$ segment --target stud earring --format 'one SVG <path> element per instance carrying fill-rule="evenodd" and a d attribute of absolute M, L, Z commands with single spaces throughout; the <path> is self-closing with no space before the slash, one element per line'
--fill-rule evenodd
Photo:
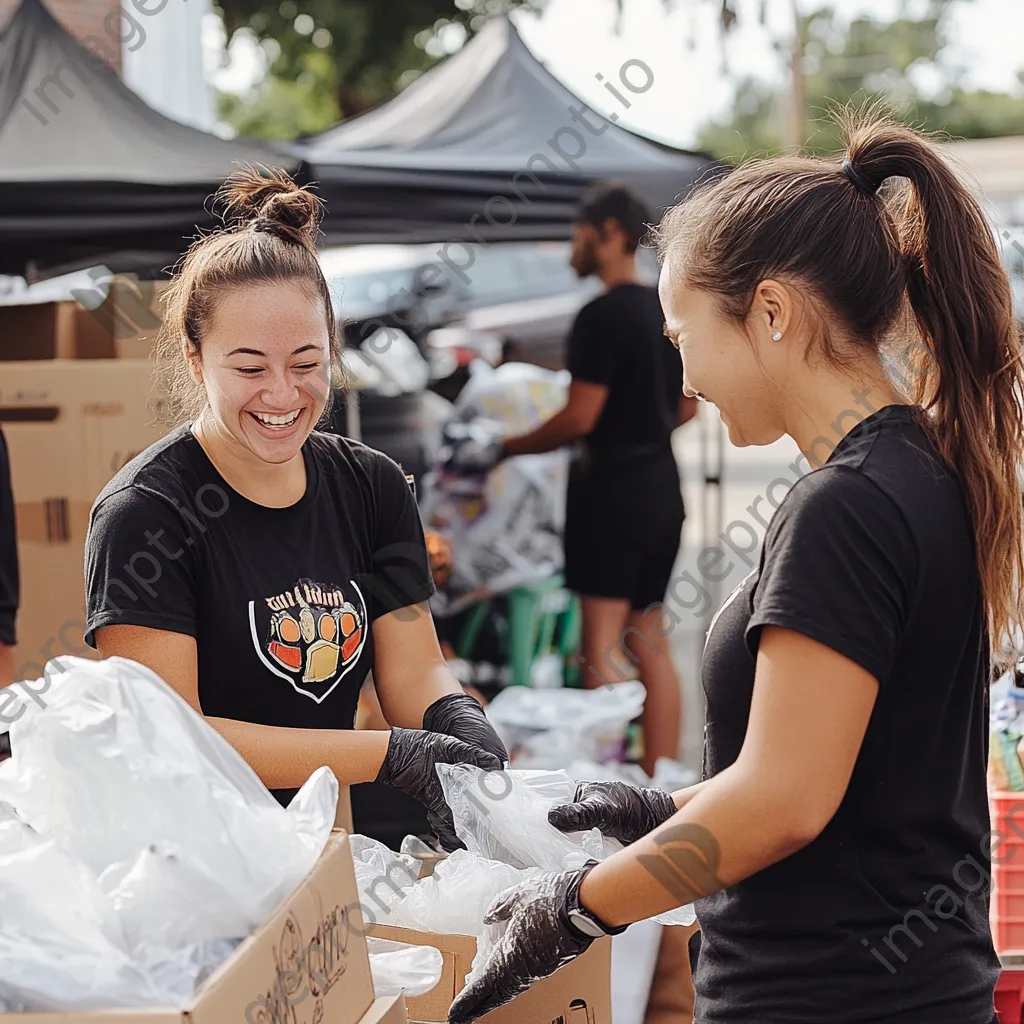
<path fill-rule="evenodd" d="M 783 335 L 781 331 L 776 331 L 772 336 L 772 340 L 777 342 L 777 341 L 781 340 Z"/>

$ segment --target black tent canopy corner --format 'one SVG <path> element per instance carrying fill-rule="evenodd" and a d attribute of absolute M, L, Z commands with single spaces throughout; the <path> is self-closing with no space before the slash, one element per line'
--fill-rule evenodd
<path fill-rule="evenodd" d="M 144 103 L 99 56 L 104 40 L 92 40 L 92 49 L 78 43 L 51 15 L 40 0 L 24 0 L 0 32 L 0 273 L 35 276 L 59 266 L 62 270 L 104 261 L 114 269 L 172 264 L 192 236 L 216 223 L 204 204 L 226 176 L 243 164 L 275 166 L 302 174 L 299 157 L 259 142 L 223 139 L 164 117 Z"/>
<path fill-rule="evenodd" d="M 633 133 L 589 109 L 534 57 L 507 16 L 492 19 L 463 49 L 420 76 L 395 98 L 302 144 L 300 149 L 327 203 L 326 236 L 331 245 L 372 241 L 431 242 L 454 238 L 479 241 L 564 239 L 570 236 L 573 211 L 582 191 L 590 181 L 615 178 L 629 182 L 657 213 L 680 198 L 695 182 L 721 167 L 707 154 L 676 149 Z"/>

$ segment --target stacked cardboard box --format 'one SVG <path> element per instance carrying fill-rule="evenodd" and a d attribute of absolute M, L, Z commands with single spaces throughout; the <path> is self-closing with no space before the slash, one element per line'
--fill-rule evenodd
<path fill-rule="evenodd" d="M 0 423 L 8 440 L 16 511 L 21 588 L 15 668 L 17 679 L 37 678 L 48 659 L 61 654 L 91 655 L 84 642 L 84 543 L 89 510 L 96 496 L 118 469 L 162 434 L 160 399 L 155 397 L 148 351 L 161 325 L 164 282 L 141 282 L 131 275 L 117 275 L 103 290 L 76 292 L 77 300 L 0 306 Z"/>
<path fill-rule="evenodd" d="M 116 471 L 160 436 L 163 429 L 157 425 L 158 405 L 153 399 L 152 367 L 147 360 L 37 360 L 0 363 L 0 421 L 7 439 L 15 504 L 22 597 L 17 623 L 19 641 L 15 653 L 16 678 L 38 678 L 47 659 L 62 654 L 89 655 L 84 639 L 84 544 L 91 503 Z"/>
<path fill-rule="evenodd" d="M 7 361 L 57 359 L 148 358 L 151 346 L 162 324 L 163 313 L 162 300 L 169 281 L 140 281 L 133 275 L 114 276 L 106 286 L 75 291 L 75 300 L 39 302 L 19 305 L 0 304 L 0 359 Z"/>
<path fill-rule="evenodd" d="M 297 1024 L 406 1024 L 407 1012 L 403 996 L 375 999 L 348 835 L 336 831 L 310 874 L 277 911 L 203 984 L 192 1005 L 184 1009 L 126 1009 L 72 1013 L 24 1013 L 0 1014 L 0 1024 L 221 1024 L 251 1021 L 278 1021 Z"/>

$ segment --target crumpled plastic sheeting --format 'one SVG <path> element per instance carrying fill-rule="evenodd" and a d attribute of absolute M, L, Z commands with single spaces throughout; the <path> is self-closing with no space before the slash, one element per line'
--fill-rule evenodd
<path fill-rule="evenodd" d="M 486 713 L 508 750 L 517 769 L 559 770 L 578 760 L 600 763 L 621 760 L 627 727 L 642 711 L 647 692 L 642 683 L 632 680 L 588 690 L 566 688 L 544 689 L 516 686 L 505 687 L 487 706 Z"/>
<path fill-rule="evenodd" d="M 483 928 L 482 921 L 487 908 L 499 892 L 541 872 L 537 869 L 522 870 L 485 858 L 479 854 L 465 850 L 457 850 L 437 865 L 432 875 L 420 880 L 406 892 L 405 899 L 395 910 L 395 924 L 414 929 L 448 934 L 479 935 Z"/>
<path fill-rule="evenodd" d="M 573 802 L 577 784 L 565 772 L 519 771 L 487 772 L 469 765 L 454 766 L 437 764 L 436 769 L 453 815 L 456 831 L 469 850 L 519 869 L 534 867 L 550 872 L 579 868 L 589 859 L 603 859 L 606 843 L 598 829 L 567 835 L 552 827 L 547 819 L 547 811 L 556 804 Z"/>
<path fill-rule="evenodd" d="M 367 941 L 371 971 L 376 998 L 405 994 L 410 997 L 421 995 L 433 989 L 440 980 L 443 968 L 443 956 L 439 950 L 430 946 L 415 946 L 395 941 L 370 937 Z"/>
<path fill-rule="evenodd" d="M 526 872 L 464 850 L 458 850 L 437 864 L 433 874 L 419 879 L 420 863 L 414 857 L 395 853 L 383 844 L 362 835 L 352 835 L 351 839 L 357 884 L 363 916 L 370 931 L 378 924 L 449 934 L 478 935 L 482 927 L 482 918 L 488 905 L 498 892 L 537 872 Z"/>
<path fill-rule="evenodd" d="M 562 833 L 547 821 L 547 811 L 557 804 L 572 803 L 578 783 L 565 772 L 523 771 L 485 772 L 472 766 L 452 766 L 437 764 L 436 768 L 453 814 L 456 831 L 469 850 L 519 868 L 537 867 L 549 872 L 572 870 L 582 866 L 589 859 L 602 860 L 623 848 L 617 841 L 604 838 L 598 829 L 569 834 Z M 697 919 L 692 904 L 659 915 L 652 920 L 665 925 L 690 925 Z"/>
<path fill-rule="evenodd" d="M 0 795 L 18 814 L 0 814 L 0 907 L 0 948 L 14 946 L 19 958 L 0 953 L 0 1002 L 36 1010 L 85 1009 L 101 1006 L 185 1005 L 208 974 L 301 883 L 323 850 L 335 818 L 339 785 L 328 768 L 316 771 L 285 811 L 238 753 L 159 677 L 141 665 L 118 657 L 99 662 L 59 657 L 46 667 L 45 707 L 31 707 L 11 726 L 12 758 L 0 766 Z M 21 893 L 20 899 L 7 898 L 8 885 Z M 45 962 L 42 982 L 33 972 Z"/>

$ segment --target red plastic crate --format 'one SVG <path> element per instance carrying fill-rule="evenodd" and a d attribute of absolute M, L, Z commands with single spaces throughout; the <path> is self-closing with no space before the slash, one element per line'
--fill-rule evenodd
<path fill-rule="evenodd" d="M 991 827 L 1000 836 L 993 853 L 1001 863 L 993 862 L 990 920 L 995 948 L 999 954 L 1024 953 L 1024 792 L 1009 792 L 997 791 L 990 794 Z M 1018 1018 L 1013 1018 L 1012 1024 L 1019 1024 Z"/>
<path fill-rule="evenodd" d="M 995 1008 L 1000 1024 L 1021 1024 L 1024 1007 L 1024 966 L 1005 968 L 997 981 L 995 993 Z"/>

